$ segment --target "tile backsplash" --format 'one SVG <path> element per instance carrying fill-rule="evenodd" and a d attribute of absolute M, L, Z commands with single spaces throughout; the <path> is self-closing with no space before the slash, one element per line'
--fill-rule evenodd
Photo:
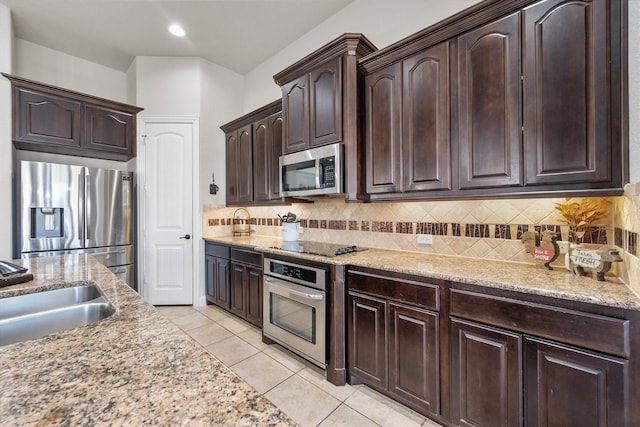
<path fill-rule="evenodd" d="M 282 234 L 278 215 L 282 216 L 291 211 L 300 219 L 304 232 L 300 239 L 360 245 L 368 247 L 530 263 L 534 262 L 519 240 L 523 232 L 551 230 L 559 234 L 563 240 L 567 240 L 568 226 L 563 225 L 553 203 L 562 202 L 563 198 L 385 203 L 357 204 L 346 203 L 340 198 L 327 198 L 288 206 L 248 207 L 255 234 L 278 237 Z M 611 198 L 611 213 L 594 232 L 584 237 L 587 243 L 620 247 L 625 262 L 616 266 L 618 276 L 640 294 L 640 267 L 638 246 L 640 195 L 640 183 L 628 187 L 624 197 Z M 207 205 L 203 211 L 205 237 L 231 235 L 235 208 Z M 418 244 L 416 234 L 429 234 L 433 236 L 431 245 Z"/>

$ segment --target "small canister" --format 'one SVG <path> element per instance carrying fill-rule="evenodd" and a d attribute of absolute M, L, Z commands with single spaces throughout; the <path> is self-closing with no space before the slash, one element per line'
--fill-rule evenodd
<path fill-rule="evenodd" d="M 286 242 L 290 242 L 297 241 L 299 236 L 300 231 L 298 222 L 286 222 L 282 224 L 282 240 Z"/>

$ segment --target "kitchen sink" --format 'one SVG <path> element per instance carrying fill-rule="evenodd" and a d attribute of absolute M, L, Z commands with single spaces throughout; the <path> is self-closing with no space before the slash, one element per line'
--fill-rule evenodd
<path fill-rule="evenodd" d="M 114 313 L 115 309 L 98 288 L 91 285 L 83 285 L 74 287 L 41 292 L 0 299 L 0 346 L 42 337 L 49 334 L 87 325 L 97 322 L 110 316 Z"/>
<path fill-rule="evenodd" d="M 59 308 L 79 304 L 101 298 L 106 301 L 101 291 L 95 285 L 81 285 L 72 287 L 50 290 L 0 299 L 0 319 L 4 319 Z"/>

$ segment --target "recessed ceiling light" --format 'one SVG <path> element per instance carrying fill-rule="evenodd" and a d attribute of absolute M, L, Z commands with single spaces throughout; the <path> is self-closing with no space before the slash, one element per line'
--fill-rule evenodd
<path fill-rule="evenodd" d="M 185 31 L 180 25 L 176 24 L 172 24 L 168 29 L 170 33 L 174 35 L 174 36 L 181 37 L 185 36 Z"/>

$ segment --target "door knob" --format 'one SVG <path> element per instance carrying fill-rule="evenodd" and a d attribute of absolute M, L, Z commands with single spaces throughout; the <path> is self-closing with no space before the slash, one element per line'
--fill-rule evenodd
<path fill-rule="evenodd" d="M 188 234 L 185 234 L 187 235 L 180 237 L 180 239 L 184 239 L 188 240 L 192 237 Z"/>

